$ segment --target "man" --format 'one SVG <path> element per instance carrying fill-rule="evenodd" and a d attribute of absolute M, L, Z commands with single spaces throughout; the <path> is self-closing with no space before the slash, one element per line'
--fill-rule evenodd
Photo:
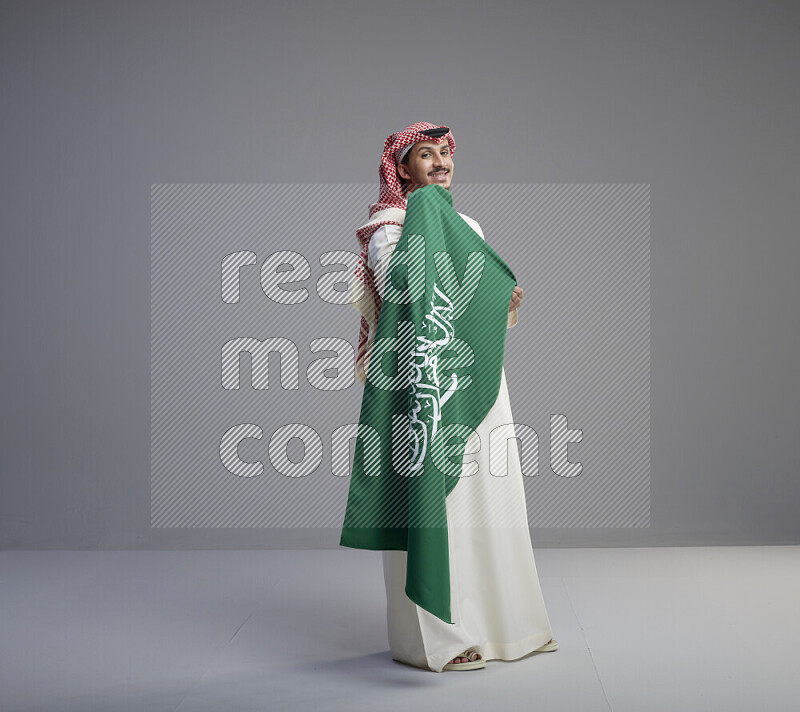
<path fill-rule="evenodd" d="M 361 259 L 350 287 L 350 303 L 362 313 L 356 367 L 358 378 L 364 384 L 366 377 L 365 373 L 380 312 L 381 298 L 373 277 L 374 257 L 387 245 L 399 238 L 404 219 L 408 194 L 425 185 L 436 183 L 449 190 L 454 170 L 453 156 L 456 146 L 450 128 L 423 122 L 418 122 L 386 138 L 379 168 L 380 193 L 378 201 L 369 207 L 370 221 L 356 231 L 357 237 L 362 249 Z M 517 323 L 517 309 L 523 299 L 523 289 L 515 285 L 509 308 L 509 328 Z M 477 222 L 459 213 L 479 234 L 483 236 Z"/>
<path fill-rule="evenodd" d="M 508 447 L 507 472 L 494 477 L 502 467 L 488 455 L 491 434 L 514 426 L 504 371 L 497 400 L 469 440 L 468 453 L 477 455 L 477 460 L 464 464 L 464 472 L 478 465 L 446 496 L 452 623 L 419 606 L 405 594 L 407 551 L 383 549 L 383 561 L 387 600 L 387 620 L 391 653 L 394 660 L 437 672 L 483 668 L 487 659 L 514 660 L 531 652 L 556 650 L 538 581 L 530 539 L 520 461 L 516 447 Z M 356 231 L 362 251 L 351 289 L 351 303 L 362 315 L 357 362 L 358 378 L 365 384 L 374 336 L 378 324 L 389 261 L 402 233 L 409 195 L 425 186 L 436 183 L 449 191 L 454 170 L 455 142 L 450 128 L 420 121 L 386 138 L 379 168 L 380 193 L 378 202 L 369 207 L 370 220 Z M 523 290 L 515 285 L 510 299 L 507 328 L 515 325 Z M 480 225 L 470 217 L 458 213 L 482 239 Z M 355 537 L 343 538 L 344 546 L 357 545 Z"/>

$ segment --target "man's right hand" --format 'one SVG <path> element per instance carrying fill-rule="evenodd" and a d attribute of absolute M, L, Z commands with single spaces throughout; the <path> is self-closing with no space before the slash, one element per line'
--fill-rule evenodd
<path fill-rule="evenodd" d="M 520 286 L 515 286 L 513 290 L 510 305 L 508 311 L 510 312 L 515 309 L 519 306 L 522 300 L 523 296 L 523 290 Z"/>

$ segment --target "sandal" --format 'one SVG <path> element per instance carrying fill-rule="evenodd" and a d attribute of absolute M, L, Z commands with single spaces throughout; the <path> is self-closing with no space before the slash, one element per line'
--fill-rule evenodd
<path fill-rule="evenodd" d="M 451 663 L 444 664 L 443 670 L 470 670 L 474 669 L 485 668 L 486 664 L 481 655 L 471 648 L 454 657 L 464 657 L 468 658 L 469 662 Z"/>
<path fill-rule="evenodd" d="M 551 639 L 548 643 L 536 649 L 534 652 L 548 652 L 553 651 L 558 649 L 558 643 L 555 639 Z"/>

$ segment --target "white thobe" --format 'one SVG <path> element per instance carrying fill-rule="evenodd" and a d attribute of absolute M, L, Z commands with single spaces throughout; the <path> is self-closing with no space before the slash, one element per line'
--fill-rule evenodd
<path fill-rule="evenodd" d="M 392 659 L 440 673 L 445 664 L 468 648 L 476 650 L 485 659 L 515 660 L 530 653 L 548 642 L 552 635 L 536 568 L 528 524 L 523 478 L 504 369 L 497 400 L 466 444 L 464 466 L 459 481 L 446 499 L 449 550 L 452 624 L 446 623 L 409 599 L 405 592 L 407 551 L 389 550 L 382 553 L 387 602 L 388 636 Z M 383 298 L 389 258 L 402 233 L 401 226 L 390 224 L 379 227 L 372 236 L 368 249 L 368 263 L 374 274 L 376 289 Z M 484 237 L 478 222 L 459 213 L 480 236 Z M 508 328 L 517 323 L 517 309 L 509 312 Z"/>

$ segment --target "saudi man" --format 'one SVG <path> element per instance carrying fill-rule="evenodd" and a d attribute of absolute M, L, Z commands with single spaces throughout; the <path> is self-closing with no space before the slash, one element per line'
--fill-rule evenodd
<path fill-rule="evenodd" d="M 452 624 L 413 602 L 405 593 L 407 550 L 384 550 L 382 555 L 387 601 L 388 637 L 393 660 L 432 671 L 477 669 L 485 666 L 486 659 L 515 660 L 532 653 L 556 650 L 537 574 L 528 525 L 524 487 L 504 370 L 497 399 L 467 444 L 464 469 L 457 486 L 446 497 Z M 386 284 L 387 268 L 393 251 L 401 237 L 409 194 L 432 183 L 450 190 L 454 169 L 455 141 L 449 127 L 419 121 L 386 138 L 379 168 L 380 192 L 378 201 L 369 207 L 369 221 L 355 232 L 362 251 L 350 288 L 350 302 L 362 315 L 356 364 L 358 379 L 365 383 Z M 515 325 L 524 290 L 515 285 L 509 306 L 507 329 Z M 480 238 L 485 238 L 479 223 L 466 215 L 458 213 Z"/>

